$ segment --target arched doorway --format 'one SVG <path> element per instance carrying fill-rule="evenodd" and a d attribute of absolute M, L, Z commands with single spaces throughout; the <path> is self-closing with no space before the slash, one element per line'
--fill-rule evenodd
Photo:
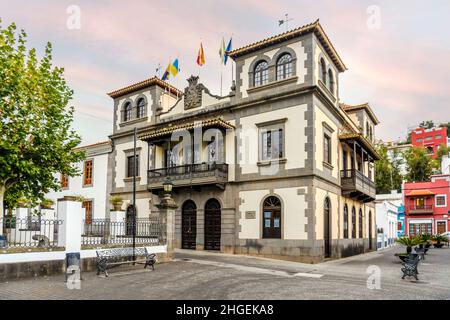
<path fill-rule="evenodd" d="M 132 236 L 133 234 L 133 228 L 135 220 L 134 218 L 136 213 L 135 206 L 133 205 L 131 205 L 127 207 L 126 214 L 126 235 L 128 236 Z"/>
<path fill-rule="evenodd" d="M 182 248 L 187 249 L 196 250 L 196 245 L 197 225 L 196 227 L 197 219 L 197 209 L 196 205 L 193 201 L 189 200 L 183 204 L 182 211 Z"/>
<path fill-rule="evenodd" d="M 324 258 L 330 258 L 331 254 L 331 245 L 330 224 L 331 216 L 330 218 L 331 212 L 331 204 L 329 199 L 328 196 L 325 200 L 324 205 Z"/>
<path fill-rule="evenodd" d="M 221 230 L 221 207 L 219 202 L 215 199 L 209 199 L 205 205 L 205 250 L 220 250 Z"/>
<path fill-rule="evenodd" d="M 266 198 L 263 204 L 263 238 L 268 239 L 281 239 L 281 202 L 278 198 L 274 196 L 269 196 L 271 197 Z"/>
<path fill-rule="evenodd" d="M 372 250 L 372 211 L 369 211 L 369 250 Z"/>

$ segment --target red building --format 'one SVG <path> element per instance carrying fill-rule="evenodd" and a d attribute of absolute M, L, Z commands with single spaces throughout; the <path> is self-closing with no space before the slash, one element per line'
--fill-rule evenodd
<path fill-rule="evenodd" d="M 428 129 L 419 128 L 411 132 L 411 142 L 414 147 L 425 147 L 429 152 L 435 158 L 437 154 L 438 148 L 443 144 L 447 147 L 447 127 L 440 128 L 436 128 Z"/>
<path fill-rule="evenodd" d="M 437 234 L 441 234 L 450 230 L 450 222 L 449 213 L 450 207 L 448 202 L 450 198 L 450 175 L 433 175 L 430 182 L 404 183 L 405 222 L 405 234 L 416 235 L 420 233 Z"/>

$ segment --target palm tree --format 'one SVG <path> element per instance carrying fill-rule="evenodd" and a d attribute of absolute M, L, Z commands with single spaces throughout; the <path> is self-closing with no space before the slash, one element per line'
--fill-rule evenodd
<path fill-rule="evenodd" d="M 408 236 L 404 236 L 397 239 L 396 242 L 407 247 L 407 254 L 410 254 L 412 251 L 412 247 L 420 244 L 424 243 L 424 240 L 419 236 L 414 236 L 406 237 Z"/>

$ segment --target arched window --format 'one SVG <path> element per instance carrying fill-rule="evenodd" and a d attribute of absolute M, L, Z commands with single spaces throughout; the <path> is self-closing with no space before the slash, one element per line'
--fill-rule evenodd
<path fill-rule="evenodd" d="M 265 61 L 260 61 L 256 66 L 254 72 L 254 85 L 255 87 L 267 84 L 268 82 L 268 63 Z"/>
<path fill-rule="evenodd" d="M 345 204 L 344 209 L 344 238 L 347 239 L 349 238 L 349 225 L 348 221 L 349 219 L 348 212 L 348 208 L 347 204 Z"/>
<path fill-rule="evenodd" d="M 361 208 L 359 211 L 359 223 L 358 227 L 359 233 L 359 238 L 363 239 L 363 212 Z"/>
<path fill-rule="evenodd" d="M 263 204 L 263 238 L 270 239 L 281 239 L 281 202 L 278 198 L 274 196 L 269 196 L 271 197 L 266 198 Z"/>
<path fill-rule="evenodd" d="M 333 71 L 330 69 L 329 68 L 328 75 L 328 87 L 330 91 L 330 92 L 334 94 L 334 78 Z"/>
<path fill-rule="evenodd" d="M 127 102 L 124 107 L 123 110 L 123 121 L 125 122 L 131 120 L 132 114 L 132 107 L 131 102 Z"/>
<path fill-rule="evenodd" d="M 319 73 L 320 79 L 325 86 L 327 84 L 326 79 L 327 72 L 326 70 L 326 66 L 325 62 L 323 58 L 321 58 L 319 66 Z"/>
<path fill-rule="evenodd" d="M 356 210 L 354 206 L 353 205 L 352 212 L 352 238 L 356 238 Z"/>
<path fill-rule="evenodd" d="M 145 110 L 146 108 L 145 103 L 146 105 L 145 100 L 144 98 L 140 98 L 137 103 L 137 118 L 143 118 L 145 115 Z"/>
<path fill-rule="evenodd" d="M 284 54 L 278 59 L 277 64 L 277 74 L 276 78 L 277 80 L 281 80 L 286 79 L 292 76 L 293 72 L 293 69 L 292 58 L 290 54 L 286 53 L 287 54 Z"/>

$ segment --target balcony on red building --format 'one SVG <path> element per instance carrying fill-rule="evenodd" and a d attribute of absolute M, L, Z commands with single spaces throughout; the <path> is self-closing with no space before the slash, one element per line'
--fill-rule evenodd
<path fill-rule="evenodd" d="M 431 177 L 431 181 L 421 182 L 410 182 L 404 184 L 405 224 L 405 233 L 411 235 L 416 235 L 420 233 L 437 234 L 441 234 L 450 230 L 450 224 L 449 213 L 450 207 L 448 201 L 450 198 L 450 175 L 435 175 Z"/>
<path fill-rule="evenodd" d="M 414 147 L 423 147 L 427 149 L 430 155 L 436 158 L 437 152 L 441 145 L 447 146 L 447 127 L 441 127 L 439 128 L 435 128 L 429 129 L 419 128 L 411 132 L 411 142 Z"/>

